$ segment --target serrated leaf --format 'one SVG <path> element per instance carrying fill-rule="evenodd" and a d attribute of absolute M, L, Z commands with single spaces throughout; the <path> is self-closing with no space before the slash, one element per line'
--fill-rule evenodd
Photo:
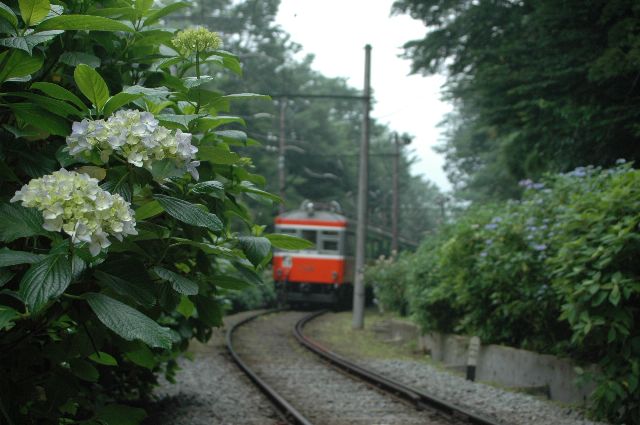
<path fill-rule="evenodd" d="M 0 71 L 0 83 L 9 80 L 24 77 L 34 73 L 42 67 L 43 61 L 43 57 L 39 55 L 32 56 L 25 52 L 25 51 L 12 49 L 1 53 L 0 56 L 0 62 L 4 65 Z"/>
<path fill-rule="evenodd" d="M 13 320 L 19 317 L 19 313 L 12 308 L 0 304 L 0 330 L 8 329 L 12 327 Z"/>
<path fill-rule="evenodd" d="M 97 293 L 86 293 L 85 297 L 91 308 L 102 323 L 112 331 L 126 340 L 139 340 L 152 347 L 157 347 L 166 349 L 170 349 L 172 344 L 172 339 L 170 329 L 161 326 L 153 320 L 129 306 L 123 303 L 105 295 Z"/>
<path fill-rule="evenodd" d="M 135 211 L 135 220 L 139 221 L 154 217 L 162 213 L 164 209 L 157 200 L 153 200 L 139 207 Z"/>
<path fill-rule="evenodd" d="M 109 90 L 103 78 L 92 68 L 84 64 L 79 64 L 74 71 L 74 79 L 80 90 L 97 108 L 99 110 L 101 110 L 109 98 Z"/>
<path fill-rule="evenodd" d="M 75 67 L 81 64 L 85 64 L 93 68 L 98 68 L 101 64 L 101 60 L 97 56 L 85 52 L 77 51 L 65 51 L 59 58 L 60 62 L 70 66 Z"/>
<path fill-rule="evenodd" d="M 18 23 L 17 17 L 11 8 L 4 4 L 5 3 L 0 3 L 0 17 L 5 19 L 6 20 L 15 28 L 17 27 Z"/>
<path fill-rule="evenodd" d="M 208 194 L 214 197 L 219 199 L 223 199 L 225 194 L 224 191 L 224 183 L 217 181 L 208 181 L 195 184 L 190 190 L 190 192 L 198 194 Z"/>
<path fill-rule="evenodd" d="M 311 241 L 293 236 L 285 234 L 268 234 L 264 236 L 271 242 L 271 244 L 276 248 L 290 250 L 298 250 L 307 249 L 316 246 Z"/>
<path fill-rule="evenodd" d="M 228 138 L 233 141 L 237 141 L 243 144 L 245 144 L 247 140 L 247 136 L 245 132 L 237 130 L 221 130 L 215 132 L 216 135 L 224 140 L 226 142 Z"/>
<path fill-rule="evenodd" d="M 196 296 L 194 301 L 197 311 L 199 319 L 209 326 L 222 326 L 222 311 L 218 302 L 214 299 L 200 295 Z"/>
<path fill-rule="evenodd" d="M 198 292 L 198 285 L 194 282 L 183 276 L 179 274 L 161 267 L 156 266 L 151 269 L 160 278 L 169 282 L 175 291 L 184 295 L 196 295 Z"/>
<path fill-rule="evenodd" d="M 188 318 L 192 316 L 195 310 L 195 306 L 187 296 L 183 295 L 182 294 L 179 305 L 176 307 L 176 311 L 182 315 L 183 317 Z"/>
<path fill-rule="evenodd" d="M 39 311 L 49 300 L 56 298 L 62 294 L 71 282 L 72 277 L 71 264 L 67 256 L 63 254 L 49 255 L 45 259 L 33 264 L 27 271 L 20 282 L 19 292 L 26 305 L 35 313 Z"/>
<path fill-rule="evenodd" d="M 140 305 L 146 307 L 150 307 L 154 305 L 156 301 L 156 298 L 151 288 L 147 287 L 143 282 L 131 282 L 120 277 L 100 270 L 95 270 L 94 275 L 99 282 L 119 294 L 130 298 Z"/>
<path fill-rule="evenodd" d="M 25 23 L 27 27 L 38 24 L 40 22 L 47 16 L 51 8 L 48 0 L 18 0 L 20 10 L 22 18 Z"/>
<path fill-rule="evenodd" d="M 56 99 L 68 101 L 72 103 L 76 106 L 82 111 L 87 111 L 88 109 L 84 103 L 74 94 L 65 88 L 53 83 L 43 82 L 37 82 L 32 84 L 30 88 L 33 89 L 39 90 L 51 97 Z"/>
<path fill-rule="evenodd" d="M 0 267 L 7 267 L 20 264 L 32 264 L 42 260 L 46 257 L 45 255 L 32 253 L 33 252 L 15 251 L 11 250 L 5 247 L 5 248 L 0 249 Z"/>
<path fill-rule="evenodd" d="M 30 55 L 32 55 L 33 46 L 34 47 L 39 44 L 49 41 L 59 34 L 63 33 L 63 31 L 49 31 L 33 34 L 23 35 L 5 38 L 0 39 L 0 46 L 3 46 L 11 48 L 20 49 L 26 52 Z"/>
<path fill-rule="evenodd" d="M 16 239 L 26 237 L 30 237 L 40 235 L 48 235 L 48 232 L 42 227 L 43 223 L 43 219 L 41 213 L 34 209 L 30 208 L 25 208 L 19 205 L 13 204 L 0 204 L 0 241 L 7 242 L 11 242 Z"/>
<path fill-rule="evenodd" d="M 156 22 L 163 17 L 183 8 L 191 7 L 190 3 L 182 2 L 176 2 L 157 10 L 151 11 L 147 17 L 144 22 L 144 26 L 150 25 Z"/>
<path fill-rule="evenodd" d="M 235 164 L 240 161 L 240 155 L 234 152 L 231 152 L 227 147 L 223 145 L 215 146 L 201 145 L 198 150 L 197 155 L 198 159 L 210 162 L 214 164 L 227 165 L 231 165 Z"/>
<path fill-rule="evenodd" d="M 158 194 L 153 196 L 161 204 L 167 213 L 178 220 L 190 225 L 207 228 L 215 232 L 222 230 L 223 225 L 219 218 L 214 214 L 204 211 L 196 205 L 180 199 Z"/>
<path fill-rule="evenodd" d="M 24 92 L 17 92 L 7 93 L 13 96 L 20 97 L 32 101 L 34 105 L 60 117 L 66 118 L 70 116 L 77 117 L 82 117 L 82 112 L 72 105 L 66 102 L 56 99 L 38 94 L 28 92 Z"/>
<path fill-rule="evenodd" d="M 280 202 L 282 201 L 280 197 L 260 189 L 259 189 L 249 182 L 243 181 L 240 186 L 242 191 L 258 195 L 276 202 Z"/>
<path fill-rule="evenodd" d="M 61 30 L 75 30 L 98 31 L 115 31 L 134 32 L 133 28 L 121 22 L 111 19 L 105 17 L 88 15 L 61 15 L 42 21 L 35 29 L 36 31 Z"/>
<path fill-rule="evenodd" d="M 121 92 L 111 97 L 106 103 L 104 107 L 104 113 L 105 117 L 109 116 L 115 111 L 119 108 L 143 96 L 139 94 L 127 93 Z"/>
<path fill-rule="evenodd" d="M 146 412 L 142 409 L 119 404 L 113 404 L 102 407 L 96 411 L 96 419 L 107 425 L 139 425 L 146 416 Z"/>
<path fill-rule="evenodd" d="M 70 133 L 70 129 L 69 122 L 65 119 L 42 108 L 32 103 L 12 103 L 9 106 L 16 116 L 25 123 L 33 126 L 53 135 L 66 136 Z"/>
<path fill-rule="evenodd" d="M 271 251 L 271 243 L 267 238 L 263 237 L 246 236 L 242 236 L 238 238 L 240 246 L 248 260 L 255 266 L 261 264 L 264 259 L 270 255 Z"/>

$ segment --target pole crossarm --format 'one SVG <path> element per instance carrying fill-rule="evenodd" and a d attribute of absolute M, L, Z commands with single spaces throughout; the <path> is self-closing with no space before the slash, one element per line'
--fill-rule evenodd
<path fill-rule="evenodd" d="M 363 96 L 351 95 L 342 95 L 320 94 L 311 94 L 293 93 L 289 94 L 283 93 L 285 94 L 270 94 L 269 96 L 273 98 L 316 98 L 333 99 L 356 100 L 363 100 L 368 101 L 372 99 L 372 96 L 368 96 L 364 95 Z"/>

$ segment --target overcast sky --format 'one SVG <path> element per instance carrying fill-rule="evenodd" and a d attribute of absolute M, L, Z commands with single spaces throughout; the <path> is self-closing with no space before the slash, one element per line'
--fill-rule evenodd
<path fill-rule="evenodd" d="M 303 46 L 302 56 L 312 52 L 315 56 L 313 68 L 330 77 L 346 77 L 350 86 L 362 90 L 364 82 L 364 46 L 369 43 L 372 47 L 371 84 L 376 102 L 371 116 L 383 124 L 387 124 L 392 131 L 405 132 L 415 136 L 410 148 L 420 160 L 412 168 L 413 174 L 421 174 L 438 185 L 443 191 L 451 188 L 442 167 L 445 160 L 431 148 L 440 142 L 441 130 L 436 126 L 451 109 L 450 105 L 441 101 L 440 88 L 444 81 L 442 76 L 426 77 L 415 75 L 409 76 L 410 61 L 398 57 L 405 42 L 423 37 L 426 31 L 422 23 L 405 15 L 389 16 L 393 0 L 282 0 L 276 22 L 292 36 L 292 40 Z"/>

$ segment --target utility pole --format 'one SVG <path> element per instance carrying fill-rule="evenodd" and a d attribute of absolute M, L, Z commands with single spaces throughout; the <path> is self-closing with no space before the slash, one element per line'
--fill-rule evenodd
<path fill-rule="evenodd" d="M 285 129 L 285 115 L 287 99 L 283 97 L 280 101 L 279 132 L 279 144 L 278 167 L 279 195 L 282 201 L 279 206 L 279 211 L 281 215 L 285 210 L 285 206 L 284 202 L 285 198 L 285 152 L 286 148 Z"/>
<path fill-rule="evenodd" d="M 391 251 L 397 253 L 398 251 L 398 235 L 399 203 L 399 161 L 400 152 L 399 141 L 399 137 L 397 131 L 394 134 L 394 140 L 393 175 L 392 212 L 392 232 Z"/>
<path fill-rule="evenodd" d="M 365 250 L 367 223 L 368 172 L 369 134 L 369 117 L 371 105 L 370 75 L 371 57 L 371 45 L 365 45 L 365 63 L 363 112 L 362 135 L 359 157 L 359 168 L 358 191 L 356 242 L 355 275 L 353 302 L 353 316 L 352 325 L 353 329 L 364 329 L 365 289 L 364 282 Z"/>
<path fill-rule="evenodd" d="M 398 228 L 399 218 L 399 162 L 401 151 L 401 146 L 407 145 L 411 143 L 411 138 L 406 134 L 404 134 L 401 139 L 396 131 L 394 134 L 394 150 L 393 173 L 392 214 L 392 235 L 391 248 L 392 252 L 398 252 L 398 244 L 399 232 Z"/>

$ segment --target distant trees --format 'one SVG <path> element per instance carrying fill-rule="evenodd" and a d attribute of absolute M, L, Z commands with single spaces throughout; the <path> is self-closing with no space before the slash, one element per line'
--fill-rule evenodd
<path fill-rule="evenodd" d="M 242 116 L 252 130 L 248 135 L 263 144 L 264 148 L 256 154 L 251 150 L 256 172 L 266 177 L 267 189 L 278 194 L 278 145 L 281 103 L 285 103 L 285 139 L 287 146 L 285 157 L 286 182 L 285 199 L 287 208 L 295 208 L 306 198 L 321 201 L 338 200 L 349 215 L 355 218 L 359 144 L 361 133 L 362 109 L 360 101 L 341 99 L 325 99 L 297 97 L 283 98 L 281 94 L 355 96 L 360 95 L 360 88 L 349 87 L 343 78 L 329 78 L 312 69 L 313 56 L 296 57 L 301 48 L 274 22 L 280 0 L 231 2 L 227 0 L 199 1 L 188 15 L 170 23 L 176 27 L 188 20 L 190 24 L 200 24 L 224 34 L 225 49 L 237 52 L 242 61 L 245 76 L 241 79 L 233 75 L 219 75 L 224 90 L 247 91 L 272 95 L 274 101 L 268 105 L 248 102 L 234 105 L 234 114 Z M 403 154 L 400 163 L 401 210 L 400 215 L 401 235 L 414 240 L 436 225 L 439 211 L 435 201 L 439 193 L 436 186 L 410 174 L 409 169 L 412 159 Z M 379 227 L 389 227 L 391 218 L 392 164 L 393 147 L 391 129 L 374 122 L 371 129 L 370 184 L 370 222 Z M 269 206 L 254 209 L 263 221 L 276 212 Z"/>
<path fill-rule="evenodd" d="M 569 0 L 560 2 L 552 0 L 499 0 L 485 1 L 457 0 L 397 0 L 394 5 L 395 12 L 408 13 L 428 25 L 429 31 L 423 39 L 410 41 L 405 46 L 407 55 L 413 62 L 413 71 L 428 74 L 443 70 L 449 75 L 445 95 L 457 105 L 456 112 L 447 119 L 448 133 L 441 151 L 446 154 L 449 175 L 463 198 L 475 200 L 505 198 L 518 195 L 517 181 L 526 177 L 535 178 L 548 171 L 565 171 L 581 165 L 612 165 L 618 157 L 636 161 L 640 156 L 640 4 L 633 0 Z"/>

